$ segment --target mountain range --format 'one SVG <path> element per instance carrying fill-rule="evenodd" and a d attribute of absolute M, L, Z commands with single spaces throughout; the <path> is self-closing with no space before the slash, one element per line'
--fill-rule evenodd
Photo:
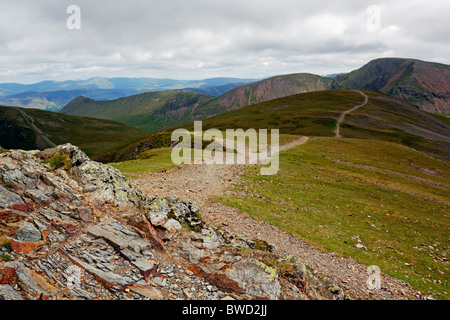
<path fill-rule="evenodd" d="M 408 102 L 425 111 L 436 113 L 450 113 L 450 66 L 410 59 L 386 58 L 372 61 L 361 68 L 350 73 L 338 75 L 334 78 L 302 73 L 277 76 L 236 87 L 215 98 L 205 95 L 196 95 L 186 92 L 159 92 L 150 94 L 146 93 L 104 102 L 80 97 L 73 100 L 61 110 L 61 113 L 101 118 L 118 121 L 133 126 L 150 133 L 160 130 L 207 118 L 261 102 L 301 93 L 333 89 L 354 89 L 379 91 L 391 96 Z"/>
<path fill-rule="evenodd" d="M 448 299 L 448 223 L 450 180 L 450 153 L 449 66 L 411 59 L 388 58 L 375 60 L 350 73 L 325 76 L 302 73 L 277 76 L 240 85 L 233 79 L 213 79 L 203 84 L 160 82 L 161 90 L 136 93 L 142 84 L 137 78 L 133 88 L 120 88 L 121 83 L 98 78 L 88 82 L 93 88 L 70 82 L 65 89 L 56 88 L 60 83 L 42 83 L 49 91 L 15 92 L 14 106 L 0 106 L 0 244 L 0 299 L 206 299 Z M 228 166 L 218 164 L 178 165 L 173 162 L 172 131 L 177 128 L 194 129 L 194 120 L 202 120 L 202 130 L 217 128 L 223 134 L 226 129 L 279 129 L 279 148 L 276 175 L 263 175 L 260 170 L 267 164 Z M 67 291 L 66 274 L 74 262 L 83 271 L 82 288 Z M 368 266 L 377 266 L 383 273 L 383 290 L 367 290 Z M 21 100 L 29 106 L 47 99 L 41 108 L 51 105 L 54 110 L 69 96 L 74 98 L 59 112 L 19 107 Z M 118 92 L 127 96 L 101 101 Z M 258 145 L 248 148 L 262 150 L 261 138 Z M 12 93 L 14 85 L 2 87 Z M 202 150 L 212 142 L 202 141 Z M 228 150 L 232 156 L 240 150 Z M 224 143 L 219 137 L 213 144 Z"/>
<path fill-rule="evenodd" d="M 0 104 L 14 106 L 58 111 L 80 95 L 97 101 L 112 100 L 141 93 L 170 90 L 175 91 L 188 91 L 221 98 L 212 109 L 216 109 L 215 113 L 222 113 L 225 105 L 225 112 L 247 105 L 297 93 L 328 89 L 347 89 L 376 90 L 409 102 L 428 112 L 450 114 L 450 90 L 448 86 L 450 75 L 450 67 L 447 65 L 413 59 L 393 58 L 380 58 L 372 61 L 360 68 L 349 73 L 334 74 L 323 76 L 307 74 L 298 74 L 277 76 L 259 81 L 255 79 L 225 78 L 212 78 L 201 80 L 184 80 L 149 78 L 105 78 L 99 77 L 86 80 L 46 81 L 32 84 L 5 83 L 0 85 Z M 208 115 L 215 112 L 206 112 Z"/>
<path fill-rule="evenodd" d="M 30 84 L 6 83 L 0 84 L 0 104 L 28 108 L 34 108 L 54 111 L 58 111 L 75 98 L 82 95 L 89 98 L 99 100 L 110 100 L 146 92 L 169 90 L 180 90 L 196 92 L 215 96 L 219 96 L 233 88 L 247 83 L 256 81 L 256 79 L 246 79 L 219 77 L 200 80 L 184 80 L 149 78 L 106 78 L 99 77 L 85 80 L 51 81 L 43 81 L 38 83 Z"/>
<path fill-rule="evenodd" d="M 82 141 L 74 141 L 67 128 L 67 134 L 58 136 L 52 127 L 47 128 L 46 124 L 59 123 L 78 123 L 77 134 L 83 137 L 82 128 L 93 126 L 123 126 L 116 132 L 127 132 L 126 138 L 110 138 L 111 143 L 106 143 L 107 138 L 98 141 L 110 146 L 99 150 L 88 148 L 87 152 L 92 155 L 110 152 L 141 139 L 151 133 L 187 125 L 196 120 L 205 120 L 208 124 L 211 118 L 219 128 L 223 120 L 228 127 L 247 127 L 251 125 L 258 127 L 263 124 L 268 128 L 279 127 L 284 133 L 329 136 L 340 115 L 333 104 L 339 104 L 339 97 L 349 89 L 362 90 L 371 96 L 370 103 L 361 111 L 348 116 L 341 129 L 346 135 L 363 136 L 367 138 L 379 138 L 415 147 L 434 154 L 447 154 L 449 132 L 446 114 L 450 113 L 449 72 L 450 66 L 411 59 L 385 58 L 372 61 L 361 68 L 350 73 L 326 77 L 304 73 L 281 75 L 234 87 L 239 79 L 225 78 L 214 78 L 196 83 L 197 88 L 147 92 L 110 100 L 94 99 L 84 96 L 86 92 L 98 94 L 119 91 L 124 95 L 140 86 L 153 84 L 167 86 L 180 84 L 177 80 L 163 79 L 134 79 L 116 78 L 112 81 L 100 78 L 89 81 L 96 89 L 73 89 L 87 83 L 70 81 L 63 85 L 69 90 L 45 91 L 55 99 L 62 99 L 69 93 L 83 93 L 71 101 L 58 113 L 37 113 L 37 110 L 14 108 L 2 113 L 2 129 L 11 132 L 27 124 L 16 110 L 25 112 L 35 119 L 39 119 L 38 115 L 48 119 L 35 122 L 40 125 L 43 134 L 35 136 L 31 147 L 42 147 L 36 138 L 71 142 L 83 148 Z M 39 84 L 39 88 L 54 88 L 62 83 L 46 82 Z M 345 106 L 351 105 L 354 98 L 346 92 Z M 13 144 L 0 141 L 0 145 L 12 148 Z M 121 86 L 135 86 L 134 89 L 116 89 Z M 272 112 L 265 107 L 275 105 L 276 113 Z M 69 116 L 76 116 L 77 121 L 69 120 Z M 313 107 L 323 102 L 318 110 Z M 431 115 L 430 112 L 440 114 L 445 116 Z M 93 118 L 100 122 L 93 125 Z M 20 129 L 21 134 L 26 135 L 24 130 Z M 16 90 L 12 84 L 10 88 Z"/>

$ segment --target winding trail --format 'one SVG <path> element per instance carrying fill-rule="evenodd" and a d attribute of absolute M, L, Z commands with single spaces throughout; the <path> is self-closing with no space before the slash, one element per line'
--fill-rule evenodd
<path fill-rule="evenodd" d="M 363 103 L 352 108 L 341 113 L 339 117 L 336 125 L 335 134 L 335 138 L 342 138 L 341 134 L 340 133 L 340 128 L 341 124 L 344 120 L 346 115 L 358 109 L 359 108 L 367 105 L 369 99 L 367 95 L 361 91 L 359 90 L 353 90 L 353 91 L 357 92 L 363 96 L 364 97 L 364 101 Z"/>
<path fill-rule="evenodd" d="M 56 144 L 54 143 L 49 139 L 47 137 L 43 132 L 34 125 L 34 119 L 26 113 L 26 112 L 19 108 L 13 108 L 16 110 L 21 114 L 24 119 L 31 128 L 34 132 L 35 131 L 39 138 L 40 138 L 46 142 L 51 148 L 56 147 Z"/>
<path fill-rule="evenodd" d="M 243 184 L 241 177 L 244 173 L 245 165 L 224 165 L 203 163 L 199 165 L 186 164 L 179 168 L 157 173 L 146 173 L 131 179 L 144 193 L 153 196 L 164 196 L 175 195 L 183 199 L 192 199 L 200 205 L 203 219 L 209 224 L 225 228 L 236 234 L 242 234 L 250 238 L 264 239 L 274 246 L 275 252 L 285 256 L 299 257 L 306 265 L 326 276 L 354 297 L 361 299 L 403 299 L 416 296 L 419 292 L 404 281 L 382 274 L 381 289 L 369 290 L 366 283 L 368 277 L 367 266 L 351 258 L 340 257 L 331 252 L 326 253 L 300 238 L 262 220 L 237 209 L 216 201 L 212 199 L 228 194 L 232 194 L 231 187 L 236 184 Z M 302 137 L 280 146 L 280 152 L 303 144 L 308 142 L 308 137 Z M 364 104 L 351 109 L 356 109 Z"/>

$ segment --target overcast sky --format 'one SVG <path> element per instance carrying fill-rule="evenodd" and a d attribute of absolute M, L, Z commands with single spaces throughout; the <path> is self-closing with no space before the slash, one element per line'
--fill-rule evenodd
<path fill-rule="evenodd" d="M 376 58 L 385 57 L 407 57 L 450 64 L 450 0 L 397 0 L 373 1 L 357 0 L 332 1 L 312 0 L 145 0 L 110 1 L 90 0 L 0 0 L 0 82 L 13 82 L 26 83 L 47 80 L 85 79 L 98 76 L 161 77 L 180 79 L 199 79 L 221 76 L 248 78 L 257 78 L 279 74 L 303 72 L 326 74 L 351 71 Z M 69 29 L 67 25 L 76 26 L 76 15 L 66 13 L 70 4 L 80 7 L 80 29 Z"/>

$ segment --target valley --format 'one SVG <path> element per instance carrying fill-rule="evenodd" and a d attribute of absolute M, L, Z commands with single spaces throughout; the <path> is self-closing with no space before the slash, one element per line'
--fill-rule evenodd
<path fill-rule="evenodd" d="M 450 130 L 445 87 L 448 67 L 414 60 L 389 58 L 373 61 L 356 71 L 331 78 L 302 73 L 278 76 L 238 86 L 212 87 L 193 88 L 194 93 L 181 89 L 141 93 L 101 102 L 84 96 L 76 97 L 59 112 L 17 107 L 0 107 L 1 152 L 5 162 L 18 161 L 22 166 L 29 160 L 44 173 L 42 166 L 62 177 L 73 174 L 72 166 L 89 174 L 77 199 L 94 198 L 88 205 L 97 219 L 104 220 L 103 211 L 97 209 L 98 203 L 105 200 L 90 193 L 92 188 L 129 202 L 137 194 L 158 211 L 146 221 L 154 249 L 168 246 L 170 253 L 172 262 L 185 255 L 177 241 L 199 238 L 183 219 L 179 220 L 181 231 L 173 231 L 174 221 L 163 226 L 158 223 L 161 202 L 181 199 L 193 209 L 192 200 L 200 207 L 201 221 L 207 225 L 214 238 L 232 234 L 264 243 L 263 249 L 245 245 L 236 249 L 241 261 L 258 261 L 277 275 L 269 285 L 275 285 L 279 275 L 284 297 L 349 299 L 449 299 L 448 243 L 450 194 Z M 280 168 L 276 175 L 260 175 L 262 165 L 174 164 L 171 157 L 172 147 L 171 133 L 174 129 L 185 128 L 195 137 L 193 121 L 202 120 L 202 130 L 217 129 L 224 133 L 228 129 L 280 129 Z M 167 291 L 154 283 L 158 299 L 222 297 L 231 292 L 234 298 L 246 298 L 241 288 L 224 282 L 227 267 L 221 266 L 210 280 L 220 289 L 210 290 L 210 283 L 201 282 L 201 296 L 178 290 Z M 0 188 L 27 198 L 35 196 L 22 190 L 25 180 L 16 182 L 6 165 Z M 374 265 L 381 269 L 381 289 L 370 289 L 367 284 L 367 267 Z M 194 264 L 189 267 L 194 276 L 206 276 L 196 268 L 200 265 L 206 270 L 213 270 L 209 260 L 197 260 L 192 250 L 186 255 Z M 293 276 L 309 274 L 314 289 L 294 281 L 292 286 Z M 291 271 L 293 261 L 301 262 L 303 272 Z M 120 212 L 122 224 L 129 220 L 130 212 Z M 15 227 L 0 224 L 11 235 Z M 171 208 L 164 219 L 181 218 L 171 213 Z M 7 149 L 42 150 L 18 153 Z M 138 204 L 132 202 L 141 210 L 148 210 L 147 205 Z M 72 150 L 68 159 L 63 157 L 65 149 Z M 94 228 L 109 228 L 109 221 Z M 434 81 L 433 73 L 440 71 L 439 80 Z M 82 262 L 81 266 L 87 270 L 95 268 Z M 108 298 L 119 293 L 108 289 Z M 203 140 L 202 150 L 211 143 Z M 263 290 L 265 295 L 280 297 L 271 293 Z M 89 179 L 102 181 L 90 184 Z M 35 185 L 49 184 L 46 180 Z"/>

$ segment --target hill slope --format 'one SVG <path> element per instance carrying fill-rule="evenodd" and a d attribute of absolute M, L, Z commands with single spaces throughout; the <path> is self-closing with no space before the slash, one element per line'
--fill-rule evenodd
<path fill-rule="evenodd" d="M 322 90 L 326 89 L 331 85 L 332 79 L 323 77 L 316 75 L 304 73 L 283 75 L 273 77 L 256 82 L 241 86 L 229 91 L 204 107 L 209 109 L 209 112 L 218 114 L 239 109 L 246 106 L 274 99 L 300 93 Z"/>
<path fill-rule="evenodd" d="M 415 149 L 430 153 L 441 158 L 450 159 L 450 121 L 444 117 L 427 113 L 406 102 L 388 96 L 379 92 L 369 91 L 360 92 L 353 90 L 326 90 L 300 94 L 284 97 L 249 106 L 202 120 L 203 130 L 214 128 L 221 130 L 242 128 L 243 129 L 279 129 L 281 134 L 332 137 L 336 136 L 336 126 L 343 113 L 363 103 L 365 99 L 361 93 L 368 96 L 367 104 L 345 115 L 340 126 L 340 135 L 345 138 L 358 138 L 379 140 L 399 143 Z M 108 162 L 134 159 L 141 153 L 154 148 L 167 147 L 171 144 L 170 136 L 172 128 L 149 136 L 124 148 L 98 158 L 98 160 Z M 194 128 L 192 123 L 183 127 L 192 131 Z"/>
<path fill-rule="evenodd" d="M 348 90 L 326 90 L 289 96 L 249 106 L 203 120 L 203 129 L 216 128 L 222 130 L 229 128 L 255 128 L 280 129 L 280 133 L 314 136 L 334 136 L 337 121 L 343 112 L 363 103 L 364 99 L 358 91 Z M 349 138 L 359 138 L 376 139 L 401 143 L 408 146 L 433 153 L 437 155 L 450 157 L 450 126 L 436 116 L 422 111 L 408 103 L 374 91 L 363 91 L 369 97 L 367 105 L 361 107 L 357 110 L 346 115 L 341 126 L 341 136 Z M 193 125 L 188 125 L 187 129 L 193 129 Z"/>
<path fill-rule="evenodd" d="M 389 95 L 409 102 L 420 107 L 421 109 L 429 112 L 444 113 L 450 113 L 450 66 L 436 63 L 428 62 L 412 59 L 390 58 L 384 58 L 371 61 L 361 68 L 347 74 L 339 75 L 335 78 L 331 87 L 333 89 L 350 89 L 373 90 L 380 91 Z"/>
<path fill-rule="evenodd" d="M 67 106 L 62 109 L 60 113 L 75 115 L 80 115 L 119 121 L 148 132 L 153 132 L 164 128 L 187 123 L 196 118 L 194 112 L 199 105 L 209 102 L 213 97 L 190 92 L 164 91 L 160 92 L 153 92 L 130 96 L 110 101 L 97 101 L 83 97 L 79 97 L 70 102 Z"/>
<path fill-rule="evenodd" d="M 94 155 L 114 150 L 122 146 L 143 138 L 146 134 L 138 129 L 113 121 L 66 115 L 42 110 L 0 106 L 0 146 L 9 149 L 18 148 L 27 150 L 48 148 L 58 144 L 63 144 L 69 142 L 78 145 L 90 155 Z"/>

